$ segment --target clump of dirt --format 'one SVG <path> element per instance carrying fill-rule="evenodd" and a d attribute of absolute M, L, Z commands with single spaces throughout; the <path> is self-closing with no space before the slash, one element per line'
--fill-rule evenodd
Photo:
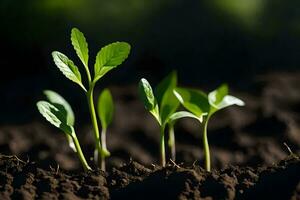
<path fill-rule="evenodd" d="M 147 168 L 133 161 L 118 168 L 114 168 L 106 173 L 100 171 L 96 171 L 85 173 L 78 173 L 70 174 L 57 169 L 46 170 L 39 167 L 36 163 L 26 162 L 19 159 L 15 156 L 8 156 L 0 155 L 0 199 L 177 199 L 181 200 L 192 199 L 226 199 L 231 200 L 236 199 L 240 200 L 251 199 L 300 199 L 300 161 L 298 158 L 291 156 L 275 165 L 268 167 L 261 167 L 255 168 L 230 166 L 225 169 L 208 172 L 196 165 L 189 167 L 180 166 L 170 163 L 164 168 L 155 167 L 152 169 Z"/>

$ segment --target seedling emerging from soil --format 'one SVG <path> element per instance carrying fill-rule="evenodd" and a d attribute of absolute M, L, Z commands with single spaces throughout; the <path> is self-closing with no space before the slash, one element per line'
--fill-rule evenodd
<path fill-rule="evenodd" d="M 183 106 L 189 111 L 195 115 L 204 114 L 205 112 L 203 131 L 203 143 L 205 159 L 205 167 L 207 171 L 211 171 L 210 154 L 209 146 L 207 136 L 207 132 L 208 122 L 212 115 L 217 112 L 217 111 L 232 105 L 244 106 L 246 104 L 241 100 L 228 94 L 228 87 L 225 83 L 218 88 L 207 95 L 201 91 L 193 89 L 181 88 L 177 88 L 173 91 L 175 95 Z"/>
<path fill-rule="evenodd" d="M 165 131 L 166 126 L 168 125 L 169 131 L 169 139 L 168 144 L 171 151 L 172 159 L 175 160 L 175 145 L 174 124 L 176 120 L 185 117 L 194 117 L 194 115 L 185 111 L 176 112 L 180 104 L 176 98 L 173 93 L 177 83 L 177 77 L 176 72 L 172 72 L 164 79 L 158 85 L 155 90 L 155 96 L 151 86 L 147 80 L 143 78 L 140 80 L 139 87 L 139 91 L 140 97 L 144 103 L 145 107 L 156 119 L 160 126 L 160 157 L 161 165 L 165 166 L 166 161 L 165 154 L 165 141 L 164 137 Z"/>
<path fill-rule="evenodd" d="M 87 162 L 82 151 L 78 140 L 74 129 L 75 118 L 74 113 L 69 104 L 64 98 L 54 91 L 47 90 L 43 92 L 46 96 L 49 102 L 45 101 L 38 101 L 37 106 L 39 111 L 46 119 L 48 121 L 53 125 L 60 129 L 66 134 L 70 147 L 77 153 L 85 171 L 89 170 L 91 169 L 87 163 Z"/>
<path fill-rule="evenodd" d="M 106 148 L 106 141 L 101 141 L 99 132 L 99 128 L 94 103 L 94 99 L 93 95 L 95 86 L 98 80 L 102 78 L 106 73 L 120 65 L 128 56 L 131 48 L 129 44 L 125 42 L 116 42 L 108 45 L 104 47 L 98 52 L 96 57 L 96 61 L 94 65 L 94 75 L 92 78 L 89 68 L 89 55 L 88 44 L 85 39 L 84 34 L 74 27 L 71 32 L 71 41 L 74 48 L 85 69 L 87 77 L 88 82 L 88 86 L 87 90 L 82 81 L 81 74 L 77 66 L 65 55 L 55 50 L 52 54 L 54 61 L 56 65 L 59 69 L 66 77 L 80 86 L 84 91 L 87 98 L 90 113 L 94 131 L 95 143 L 95 155 L 97 155 L 95 160 L 99 167 L 103 170 L 105 170 L 105 159 L 109 154 Z M 102 148 L 104 144 L 105 148 Z"/>
<path fill-rule="evenodd" d="M 112 96 L 109 90 L 110 89 L 104 89 L 100 95 L 98 99 L 97 111 L 99 119 L 100 119 L 102 129 L 101 133 L 102 151 L 102 155 L 101 159 L 104 160 L 106 156 L 107 157 L 110 156 L 110 152 L 107 150 L 106 143 L 106 134 L 108 125 L 110 125 L 113 119 L 114 108 Z M 94 157 L 97 157 L 97 153 L 96 151 L 96 156 Z"/>

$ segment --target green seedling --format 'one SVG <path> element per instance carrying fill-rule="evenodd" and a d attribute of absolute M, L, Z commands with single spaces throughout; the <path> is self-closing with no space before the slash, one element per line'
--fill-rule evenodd
<path fill-rule="evenodd" d="M 100 139 L 99 129 L 94 102 L 94 89 L 96 84 L 98 80 L 102 78 L 106 73 L 120 65 L 128 56 L 131 48 L 129 44 L 125 42 L 116 42 L 108 45 L 104 47 L 97 53 L 96 60 L 94 66 L 94 73 L 92 78 L 89 68 L 89 55 L 88 44 L 85 38 L 83 33 L 78 30 L 77 28 L 73 28 L 71 32 L 71 42 L 75 50 L 77 55 L 81 61 L 83 65 L 86 72 L 88 84 L 87 88 L 83 85 L 81 74 L 78 68 L 73 61 L 69 59 L 66 55 L 57 51 L 52 52 L 53 59 L 56 65 L 63 74 L 69 79 L 77 84 L 82 88 L 85 93 L 87 100 L 94 132 L 95 144 L 95 155 L 97 155 L 95 161 L 98 166 L 103 170 L 105 170 L 105 157 L 109 156 L 107 149 L 102 147 L 106 142 Z"/>
<path fill-rule="evenodd" d="M 205 115 L 204 119 L 203 134 L 203 143 L 205 159 L 205 168 L 207 171 L 211 171 L 210 153 L 207 135 L 208 122 L 212 115 L 218 111 L 222 109 L 234 105 L 243 106 L 246 104 L 241 100 L 228 94 L 228 87 L 225 83 L 215 90 L 211 92 L 207 95 L 201 91 L 195 89 L 181 88 L 177 88 L 174 90 L 174 94 L 183 106 L 189 111 L 198 117 L 200 114 Z"/>
<path fill-rule="evenodd" d="M 85 171 L 90 170 L 91 170 L 86 160 L 82 151 L 74 129 L 75 118 L 74 113 L 71 107 L 67 101 L 61 96 L 57 93 L 53 91 L 49 90 L 45 90 L 44 93 L 49 101 L 39 101 L 37 104 L 38 109 L 41 114 L 45 117 L 47 121 L 58 128 L 59 128 L 66 134 L 69 145 L 77 154 L 80 160 Z"/>
<path fill-rule="evenodd" d="M 169 137 L 168 146 L 170 147 L 170 151 L 172 155 L 172 159 L 175 159 L 175 144 L 174 125 L 175 121 L 181 118 L 186 117 L 195 117 L 194 115 L 186 111 L 182 111 L 176 112 L 180 104 L 176 98 L 173 93 L 177 83 L 177 77 L 176 72 L 172 72 L 164 79 L 158 85 L 155 90 L 155 96 L 151 86 L 146 79 L 142 78 L 139 83 L 139 91 L 140 97 L 144 103 L 145 107 L 154 117 L 158 123 L 160 127 L 160 157 L 161 165 L 165 166 L 166 162 L 165 149 L 165 130 L 167 126 L 169 129 Z"/>
<path fill-rule="evenodd" d="M 106 157 L 110 156 L 110 152 L 107 150 L 106 139 L 106 134 L 108 125 L 110 125 L 113 119 L 114 107 L 112 96 L 109 90 L 108 89 L 104 89 L 101 93 L 98 99 L 97 111 L 99 119 L 100 120 L 102 129 L 101 134 L 102 149 L 101 160 L 104 161 L 105 157 Z M 101 168 L 104 169 L 105 169 L 105 164 L 103 161 L 102 164 Z M 95 152 L 95 157 L 98 157 L 97 152 Z"/>

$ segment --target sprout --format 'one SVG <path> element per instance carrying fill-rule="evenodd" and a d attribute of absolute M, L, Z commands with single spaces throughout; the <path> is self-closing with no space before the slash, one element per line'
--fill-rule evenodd
<path fill-rule="evenodd" d="M 105 161 L 104 163 L 105 157 L 110 157 L 110 153 L 107 149 L 106 144 L 106 134 L 108 125 L 110 125 L 113 119 L 113 116 L 114 108 L 112 96 L 109 90 L 108 89 L 104 89 L 100 95 L 98 99 L 98 103 L 97 110 L 98 116 L 100 120 L 102 128 L 101 135 L 102 147 L 101 160 L 103 161 L 101 164 L 101 168 L 104 169 L 105 169 Z"/>
<path fill-rule="evenodd" d="M 49 102 L 45 101 L 39 101 L 37 104 L 38 109 L 42 116 L 46 118 L 46 120 L 56 127 L 61 129 L 66 135 L 69 143 L 69 145 L 77 154 L 80 160 L 85 171 L 90 170 L 91 170 L 86 160 L 82 151 L 74 129 L 75 118 L 71 107 L 67 101 L 61 96 L 57 93 L 53 91 L 49 90 L 44 91 L 44 92 Z"/>
<path fill-rule="evenodd" d="M 181 88 L 177 88 L 173 91 L 175 95 L 180 102 L 186 109 L 192 113 L 197 116 L 204 116 L 203 137 L 203 143 L 205 159 L 205 168 L 207 171 L 211 171 L 210 154 L 209 146 L 207 136 L 207 130 L 208 122 L 212 115 L 219 110 L 227 107 L 233 105 L 243 106 L 246 104 L 241 100 L 228 94 L 228 87 L 225 83 L 218 88 L 214 91 L 210 92 L 208 96 L 201 91 L 195 89 Z"/>
<path fill-rule="evenodd" d="M 168 145 L 170 149 L 172 159 L 175 160 L 175 152 L 176 154 L 175 144 L 174 125 L 176 120 L 185 117 L 190 117 L 198 119 L 200 121 L 202 121 L 202 116 L 195 116 L 194 114 L 184 111 L 176 112 L 180 104 L 176 98 L 173 93 L 177 83 L 177 75 L 174 71 L 171 73 L 159 83 L 155 90 L 155 96 L 151 86 L 147 80 L 143 78 L 140 80 L 139 87 L 139 91 L 140 97 L 144 104 L 146 109 L 152 114 L 160 126 L 160 157 L 161 165 L 165 166 L 166 162 L 165 149 L 165 128 L 168 127 L 168 131 L 169 135 Z"/>
<path fill-rule="evenodd" d="M 99 114 L 103 130 L 102 129 L 101 140 L 100 138 L 98 122 L 95 109 L 94 103 L 94 99 L 93 95 L 95 86 L 98 80 L 99 80 L 107 73 L 121 64 L 128 56 L 131 48 L 129 44 L 125 42 L 116 42 L 108 45 L 104 47 L 97 53 L 96 60 L 94 67 L 94 77 L 92 77 L 89 68 L 89 56 L 88 43 L 87 43 L 83 33 L 78 30 L 77 28 L 73 28 L 71 32 L 71 41 L 77 55 L 81 61 L 83 65 L 86 72 L 88 83 L 87 89 L 82 82 L 81 74 L 78 68 L 73 61 L 69 59 L 66 55 L 57 51 L 52 52 L 52 56 L 54 61 L 56 65 L 63 74 L 69 79 L 77 84 L 82 88 L 85 93 L 87 99 L 93 127 L 94 131 L 95 145 L 95 161 L 102 170 L 105 170 L 105 157 L 109 156 L 109 153 L 106 148 L 106 143 L 105 138 L 106 126 L 103 127 L 103 125 L 108 125 L 106 117 L 104 120 Z M 98 103 L 101 107 L 105 107 L 107 103 Z M 104 108 L 97 108 L 102 113 L 101 109 L 105 110 Z M 107 96 L 107 92 L 105 92 L 104 96 Z M 107 112 L 112 112 L 112 110 L 108 110 Z M 99 100 L 103 99 L 100 96 Z M 105 102 L 105 97 L 103 97 L 103 98 Z"/>

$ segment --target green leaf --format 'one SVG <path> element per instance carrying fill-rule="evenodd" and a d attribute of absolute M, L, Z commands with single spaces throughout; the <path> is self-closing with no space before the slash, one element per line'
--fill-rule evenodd
<path fill-rule="evenodd" d="M 98 100 L 98 104 L 97 108 L 99 119 L 100 117 L 101 124 L 103 129 L 106 129 L 108 125 L 112 122 L 114 109 L 113 101 L 112 96 L 109 90 L 108 89 L 104 89 L 100 95 Z"/>
<path fill-rule="evenodd" d="M 228 96 L 228 88 L 227 84 L 223 84 L 215 90 L 209 93 L 208 98 L 210 105 L 216 105 L 220 103 L 227 94 Z"/>
<path fill-rule="evenodd" d="M 177 75 L 176 71 L 173 71 L 165 77 L 157 86 L 155 89 L 155 95 L 157 99 L 158 104 L 161 106 L 161 102 L 162 104 L 163 97 L 166 91 L 171 89 L 172 90 L 176 87 L 177 83 Z"/>
<path fill-rule="evenodd" d="M 200 123 L 204 120 L 203 119 L 204 114 L 201 115 L 203 116 L 199 117 L 190 112 L 184 111 L 180 111 L 175 113 L 174 113 L 169 117 L 167 122 L 169 123 L 173 123 L 177 120 L 183 118 L 187 118 L 185 117 L 197 119 Z"/>
<path fill-rule="evenodd" d="M 129 44 L 125 42 L 115 42 L 104 47 L 99 51 L 96 57 L 96 62 L 94 68 L 95 73 L 95 77 L 94 82 L 98 80 L 103 76 L 109 71 L 121 64 L 128 56 L 131 48 Z"/>
<path fill-rule="evenodd" d="M 42 92 L 46 95 L 46 96 L 49 102 L 55 106 L 58 107 L 62 107 L 61 110 L 64 109 L 66 110 L 67 118 L 67 123 L 72 126 L 74 126 L 75 120 L 75 116 L 73 111 L 70 105 L 62 96 L 55 92 L 51 90 L 46 90 Z"/>
<path fill-rule="evenodd" d="M 39 101 L 37 104 L 38 109 L 39 111 L 46 120 L 56 127 L 61 129 L 64 132 L 70 135 L 74 134 L 74 130 L 72 126 L 67 124 L 67 114 L 66 110 L 63 110 L 58 108 L 52 104 L 48 102 L 44 101 Z"/>
<path fill-rule="evenodd" d="M 73 61 L 71 61 L 68 57 L 61 53 L 57 51 L 53 51 L 55 52 L 52 52 L 53 59 L 56 65 L 63 74 L 69 79 L 74 82 L 78 84 L 86 91 L 86 90 L 81 81 L 81 75 L 77 67 L 77 66 L 74 65 Z"/>
<path fill-rule="evenodd" d="M 70 105 L 62 96 L 55 92 L 51 90 L 45 90 L 44 93 L 46 96 L 49 102 L 59 109 L 60 110 L 66 110 L 67 122 L 68 125 L 73 126 L 74 126 L 75 120 L 75 116 L 73 111 Z M 71 136 L 67 134 L 66 133 L 67 140 L 69 145 L 71 149 L 75 152 L 77 151 L 75 145 Z"/>
<path fill-rule="evenodd" d="M 159 108 L 157 102 L 153 93 L 152 87 L 146 79 L 142 78 L 139 83 L 139 95 L 144 104 L 145 108 L 154 116 L 159 123 L 161 123 L 161 121 L 159 115 Z"/>
<path fill-rule="evenodd" d="M 182 105 L 189 111 L 193 113 L 195 115 L 200 118 L 201 117 L 205 114 L 209 112 L 210 107 L 208 102 L 207 95 L 201 91 L 200 90 L 184 88 L 176 88 L 175 90 L 174 88 L 174 93 L 177 98 Z"/>
<path fill-rule="evenodd" d="M 243 101 L 233 96 L 229 95 L 228 94 L 228 86 L 224 84 L 220 86 L 220 87 L 213 91 L 209 93 L 208 97 L 209 103 L 212 107 L 212 113 L 216 111 L 232 105 L 244 106 L 245 104 Z"/>
<path fill-rule="evenodd" d="M 89 57 L 88 52 L 88 45 L 86 41 L 86 39 L 83 33 L 78 30 L 77 28 L 73 28 L 71 32 L 71 41 L 74 48 L 76 52 L 76 53 L 82 62 L 84 66 L 88 67 L 88 61 Z"/>
<path fill-rule="evenodd" d="M 161 120 L 164 124 L 168 117 L 176 111 L 180 104 L 176 97 L 174 96 L 173 91 L 177 84 L 177 74 L 174 70 L 160 82 L 156 88 L 155 92 L 158 104 L 159 104 Z"/>

